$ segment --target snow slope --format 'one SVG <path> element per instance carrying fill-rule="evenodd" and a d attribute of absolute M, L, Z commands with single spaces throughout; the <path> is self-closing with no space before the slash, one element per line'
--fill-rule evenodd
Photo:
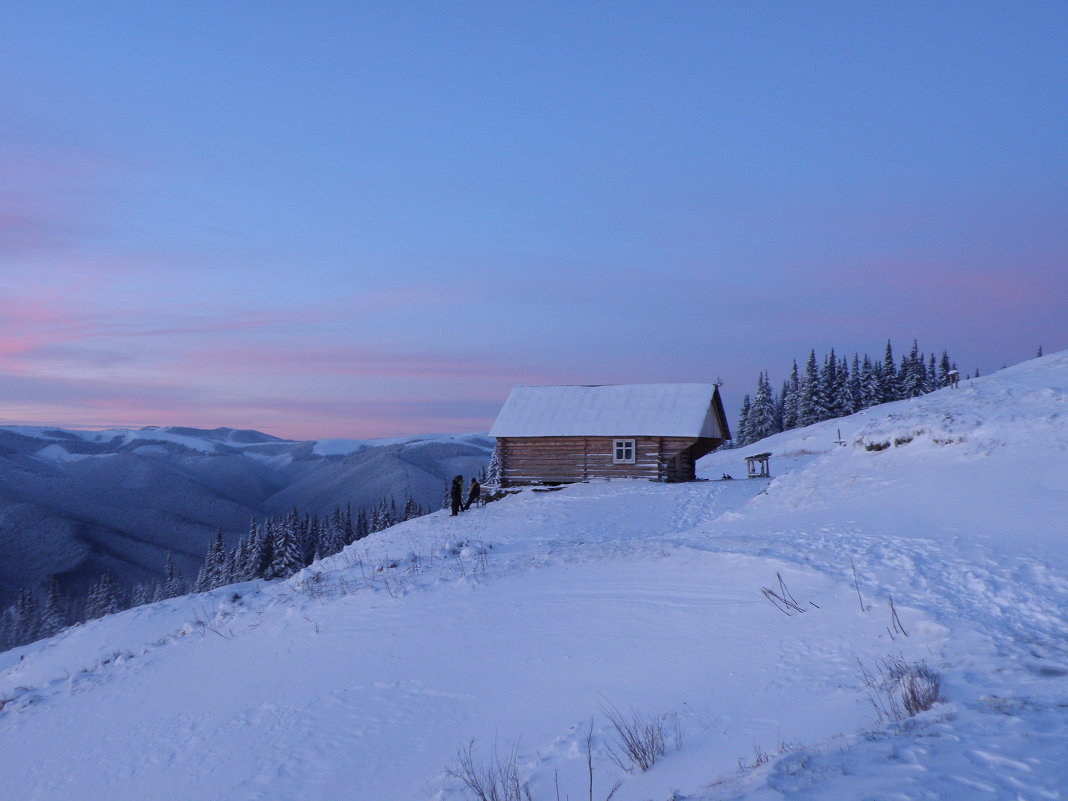
<path fill-rule="evenodd" d="M 706 477 L 742 472 L 742 455 L 771 450 L 773 478 L 666 485 L 635 481 L 596 482 L 552 492 L 527 491 L 455 518 L 439 513 L 388 529 L 284 582 L 250 584 L 134 609 L 0 656 L 0 783 L 9 797 L 41 799 L 462 799 L 456 750 L 473 740 L 476 759 L 511 750 L 536 799 L 587 798 L 586 727 L 593 721 L 594 798 L 603 799 L 618 779 L 618 801 L 742 799 L 1031 799 L 1064 797 L 1068 783 L 1068 554 L 1065 549 L 1068 352 L 1029 362 L 962 386 L 771 438 L 749 449 L 712 454 L 699 465 Z M 876 723 L 858 662 L 870 669 L 891 655 L 925 662 L 942 673 L 944 702 L 904 723 Z M 646 773 L 624 771 L 609 758 L 614 739 L 605 710 L 667 716 L 668 753 Z M 780 592 L 779 576 L 803 613 L 784 614 L 760 593 L 764 586 Z"/>

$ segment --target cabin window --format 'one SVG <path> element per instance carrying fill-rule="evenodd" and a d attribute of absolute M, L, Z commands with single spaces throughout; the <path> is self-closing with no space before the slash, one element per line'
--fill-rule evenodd
<path fill-rule="evenodd" d="M 631 439 L 618 439 L 613 441 L 613 463 L 618 464 L 635 464 L 635 440 Z"/>

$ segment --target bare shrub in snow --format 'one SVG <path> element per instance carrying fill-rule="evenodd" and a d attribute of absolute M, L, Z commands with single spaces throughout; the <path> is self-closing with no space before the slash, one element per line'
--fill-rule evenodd
<path fill-rule="evenodd" d="M 635 766 L 645 773 L 665 752 L 665 726 L 673 717 L 675 722 L 673 731 L 677 751 L 681 746 L 681 735 L 678 727 L 677 716 L 659 715 L 652 717 L 644 716 L 633 710 L 627 715 L 619 711 L 615 706 L 608 704 L 601 709 L 608 719 L 616 735 L 616 746 L 606 745 L 608 756 L 622 769 L 631 773 Z"/>
<path fill-rule="evenodd" d="M 806 609 L 799 605 L 782 578 L 781 573 L 777 573 L 778 587 L 777 591 L 764 586 L 761 591 L 765 598 L 775 606 L 780 611 L 789 616 L 795 613 L 806 613 Z M 818 605 L 810 601 L 811 606 L 818 609 Z"/>
<path fill-rule="evenodd" d="M 446 772 L 463 784 L 466 797 L 469 792 L 476 801 L 532 801 L 532 796 L 519 771 L 517 760 L 517 746 L 513 745 L 509 751 L 502 757 L 495 743 L 492 756 L 484 764 L 474 757 L 474 739 L 459 749 L 457 755 L 457 769 Z"/>
<path fill-rule="evenodd" d="M 773 752 L 769 753 L 762 748 L 759 743 L 753 742 L 753 760 L 747 761 L 745 757 L 738 757 L 739 772 L 743 773 L 747 773 L 769 762 L 772 758 L 784 755 L 793 751 L 798 746 L 787 743 L 780 737 L 777 747 Z"/>
<path fill-rule="evenodd" d="M 588 797 L 589 801 L 593 801 L 594 797 L 594 784 L 593 751 L 592 745 L 594 721 L 591 717 L 588 727 L 585 741 L 588 781 Z M 622 785 L 622 781 L 616 781 L 605 797 L 604 801 L 610 801 Z M 559 785 L 557 779 L 557 801 L 559 801 Z"/>
<path fill-rule="evenodd" d="M 941 695 L 941 674 L 928 666 L 925 661 L 907 662 L 902 656 L 877 661 L 871 671 L 860 662 L 861 675 L 865 685 L 869 689 L 868 700 L 876 714 L 876 723 L 903 721 L 931 708 L 943 699 Z"/>

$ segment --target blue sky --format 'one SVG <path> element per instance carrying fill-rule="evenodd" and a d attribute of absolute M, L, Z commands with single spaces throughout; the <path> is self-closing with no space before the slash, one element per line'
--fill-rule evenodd
<path fill-rule="evenodd" d="M 949 349 L 964 370 L 989 370 L 1068 345 L 1068 6 L 1062 3 L 449 3 L 43 3 L 5 9 L 0 48 L 0 421 L 80 425 L 231 425 L 288 436 L 367 436 L 486 429 L 512 384 L 722 380 L 730 413 L 764 368 L 776 383 L 810 349 L 881 354 L 888 337 L 901 352 L 917 337 L 922 351 Z"/>

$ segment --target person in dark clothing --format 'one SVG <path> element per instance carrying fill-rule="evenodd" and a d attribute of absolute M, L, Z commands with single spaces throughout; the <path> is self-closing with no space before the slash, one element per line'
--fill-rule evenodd
<path fill-rule="evenodd" d="M 477 504 L 480 498 L 480 486 L 476 478 L 473 477 L 468 490 L 466 501 L 464 508 L 466 510 Z"/>
<path fill-rule="evenodd" d="M 450 490 L 451 516 L 457 516 L 462 507 L 462 502 L 463 484 L 461 475 L 456 475 L 453 480 Z"/>

